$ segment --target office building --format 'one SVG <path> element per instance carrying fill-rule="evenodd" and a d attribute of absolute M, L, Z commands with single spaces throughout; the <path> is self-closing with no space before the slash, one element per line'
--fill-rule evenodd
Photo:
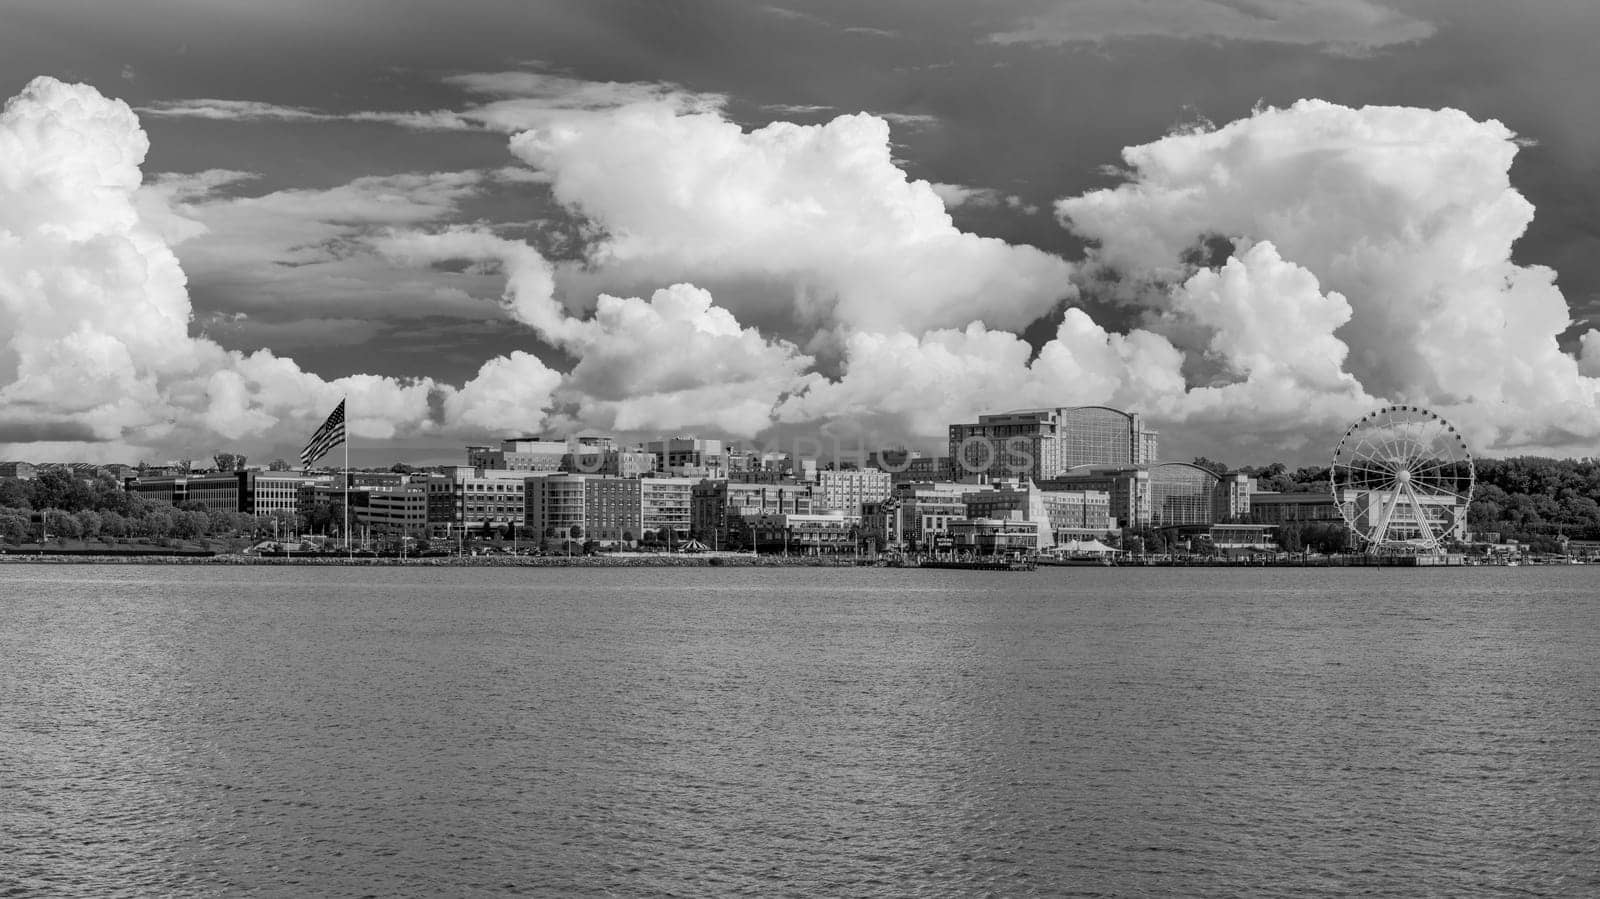
<path fill-rule="evenodd" d="M 954 478 L 980 474 L 991 478 L 1020 477 L 1044 480 L 1081 465 L 1150 465 L 1156 460 L 1157 433 L 1144 425 L 1139 415 L 1097 405 L 1069 408 L 1028 409 L 980 416 L 976 423 L 949 425 L 949 458 Z"/>

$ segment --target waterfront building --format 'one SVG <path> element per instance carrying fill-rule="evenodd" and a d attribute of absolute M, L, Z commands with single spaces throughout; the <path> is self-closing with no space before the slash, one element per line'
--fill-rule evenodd
<path fill-rule="evenodd" d="M 949 544 L 957 553 L 981 555 L 1033 554 L 1042 548 L 1040 530 L 1034 523 L 1022 519 L 1019 513 L 1011 512 L 1004 518 L 969 518 L 953 520 L 950 524 Z"/>
<path fill-rule="evenodd" d="M 929 548 L 939 538 L 947 536 L 949 522 L 966 517 L 965 499 L 968 494 L 990 489 L 979 485 L 929 482 L 896 485 L 888 499 L 863 504 L 863 534 L 881 546 L 914 549 Z"/>
<path fill-rule="evenodd" d="M 837 512 L 819 512 L 810 514 L 768 513 L 755 514 L 747 520 L 758 552 L 779 552 L 808 555 L 854 552 L 860 546 L 860 516 Z"/>
<path fill-rule="evenodd" d="M 371 537 L 384 538 L 426 538 L 428 531 L 428 492 L 426 484 L 418 483 L 374 488 L 366 491 L 365 502 L 352 508 L 353 522 Z"/>
<path fill-rule="evenodd" d="M 733 533 L 747 538 L 749 530 L 748 519 L 764 513 L 791 514 L 810 514 L 816 509 L 813 486 L 788 480 L 765 483 L 707 479 L 691 486 L 691 532 L 727 546 Z"/>
<path fill-rule="evenodd" d="M 529 473 L 523 469 L 483 469 L 463 466 L 447 468 L 440 472 L 429 474 L 426 481 L 428 500 L 428 529 L 430 536 L 447 537 L 454 533 L 491 528 L 505 528 L 525 518 L 525 482 Z"/>
<path fill-rule="evenodd" d="M 1151 515 L 1150 471 L 1144 467 L 1109 465 L 1083 465 L 1037 483 L 1041 488 L 1048 491 L 1093 491 L 1108 495 L 1108 513 L 1112 527 L 1141 527 L 1150 525 Z"/>
<path fill-rule="evenodd" d="M 1250 495 L 1249 518 L 1256 523 L 1276 525 L 1313 523 L 1344 524 L 1343 519 L 1331 493 L 1325 489 L 1313 492 L 1297 493 L 1255 492 Z"/>
<path fill-rule="evenodd" d="M 652 535 L 664 541 L 687 539 L 690 529 L 691 496 L 695 484 L 689 480 L 666 478 L 624 478 L 607 475 L 560 473 L 525 480 L 526 511 L 522 522 L 527 531 L 542 538 L 580 537 L 610 544 L 631 544 Z"/>
<path fill-rule="evenodd" d="M 307 487 L 332 484 L 332 477 L 247 470 L 197 475 L 166 475 L 140 476 L 127 481 L 124 490 L 150 499 L 177 505 L 192 501 L 202 503 L 208 511 L 242 512 L 253 515 L 269 515 L 280 511 L 297 515 L 307 504 Z"/>
<path fill-rule="evenodd" d="M 817 504 L 819 508 L 859 515 L 864 503 L 880 501 L 887 498 L 892 490 L 892 479 L 888 472 L 870 468 L 853 470 L 825 470 L 817 473 L 816 488 Z"/>
<path fill-rule="evenodd" d="M 688 537 L 692 523 L 692 498 L 695 482 L 685 479 L 663 478 L 640 478 L 640 534 L 654 534 L 660 539 L 682 540 Z"/>
<path fill-rule="evenodd" d="M 1254 484 L 1247 476 L 1240 474 L 1221 476 L 1208 469 L 1188 463 L 1171 462 L 1151 466 L 1149 476 L 1151 524 L 1158 527 L 1178 525 L 1206 525 L 1243 518 L 1250 513 L 1249 501 Z"/>
<path fill-rule="evenodd" d="M 991 478 L 1026 477 L 1041 481 L 1082 465 L 1142 466 L 1154 463 L 1157 451 L 1157 432 L 1146 427 L 1138 414 L 1100 406 L 1019 410 L 981 415 L 976 423 L 951 424 L 948 431 L 950 464 L 957 475 L 980 474 Z"/>

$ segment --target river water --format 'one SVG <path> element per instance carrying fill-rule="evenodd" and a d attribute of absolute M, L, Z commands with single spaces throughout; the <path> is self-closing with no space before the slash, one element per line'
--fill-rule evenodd
<path fill-rule="evenodd" d="M 802 569 L 391 569 L 0 565 L 0 896 L 708 896 L 1600 895 L 1600 567 L 1496 569 L 1049 569 L 1031 573 Z"/>

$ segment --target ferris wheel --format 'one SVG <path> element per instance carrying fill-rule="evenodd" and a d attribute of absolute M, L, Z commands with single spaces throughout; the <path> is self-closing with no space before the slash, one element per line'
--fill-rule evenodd
<path fill-rule="evenodd" d="M 1334 501 L 1348 526 L 1372 552 L 1440 553 L 1445 541 L 1457 533 L 1465 518 L 1475 479 L 1473 460 L 1464 439 L 1452 425 L 1432 412 L 1414 405 L 1385 406 L 1353 423 L 1335 449 L 1330 476 Z"/>

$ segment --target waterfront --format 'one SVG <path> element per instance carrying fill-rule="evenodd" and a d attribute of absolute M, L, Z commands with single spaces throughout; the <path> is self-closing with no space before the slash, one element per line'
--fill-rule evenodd
<path fill-rule="evenodd" d="M 1156 895 L 1593 895 L 1600 887 L 1594 850 L 1600 761 L 1600 570 L 1583 566 L 1524 569 L 1044 569 L 1030 574 L 866 569 L 484 569 L 17 565 L 0 566 L 0 741 L 10 895 Z"/>

